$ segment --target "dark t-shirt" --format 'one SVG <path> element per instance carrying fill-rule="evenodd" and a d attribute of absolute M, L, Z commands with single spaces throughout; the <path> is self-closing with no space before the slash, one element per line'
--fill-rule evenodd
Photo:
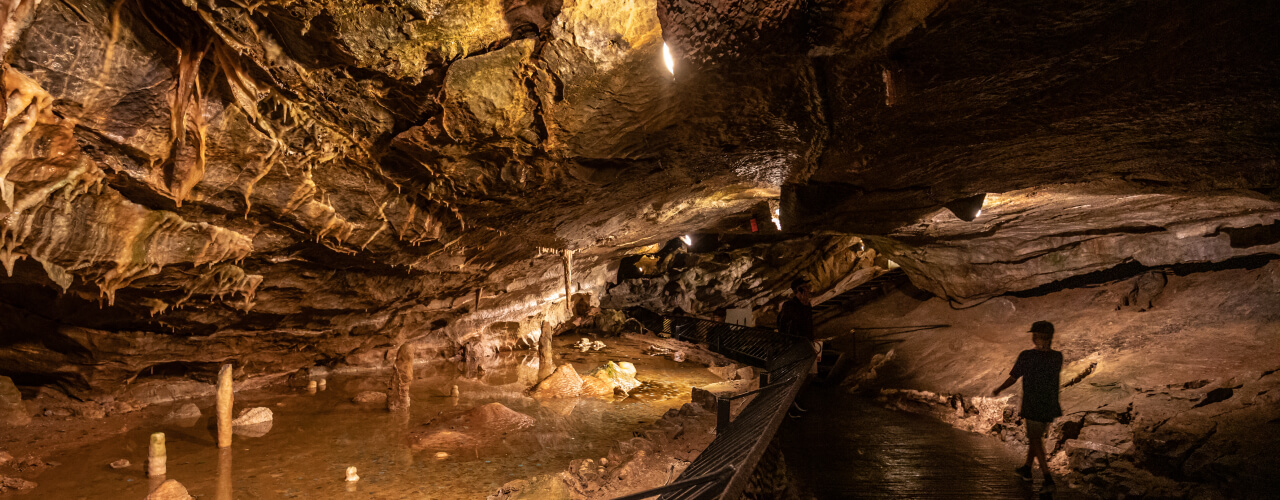
<path fill-rule="evenodd" d="M 798 299 L 792 298 L 783 303 L 778 319 L 779 331 L 784 334 L 794 335 L 813 340 L 814 336 L 812 316 L 812 307 L 804 305 Z"/>
<path fill-rule="evenodd" d="M 1063 357 L 1060 351 L 1028 349 L 1020 353 L 1014 366 L 1010 373 L 1010 377 L 1021 377 L 1023 385 L 1021 416 L 1026 419 L 1044 422 L 1048 422 L 1063 414 L 1058 400 L 1059 392 L 1059 376 L 1063 361 Z"/>

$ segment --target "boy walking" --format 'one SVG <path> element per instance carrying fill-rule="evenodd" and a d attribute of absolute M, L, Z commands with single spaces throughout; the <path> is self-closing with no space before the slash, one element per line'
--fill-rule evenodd
<path fill-rule="evenodd" d="M 1031 326 L 1030 331 L 1035 348 L 1021 351 L 1007 379 L 991 393 L 995 396 L 1015 383 L 1018 378 L 1023 378 L 1021 415 L 1025 422 L 1029 447 L 1025 464 L 1014 471 L 1025 480 L 1031 481 L 1033 460 L 1038 460 L 1043 477 L 1041 492 L 1053 492 L 1055 486 L 1048 467 L 1043 438 L 1050 421 L 1063 414 L 1058 400 L 1059 392 L 1059 375 L 1063 361 L 1062 353 L 1051 349 L 1054 331 L 1053 324 L 1047 321 L 1037 321 Z"/>

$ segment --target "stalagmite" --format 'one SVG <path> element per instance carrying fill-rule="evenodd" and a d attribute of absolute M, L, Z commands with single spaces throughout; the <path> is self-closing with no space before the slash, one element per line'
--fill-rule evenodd
<path fill-rule="evenodd" d="M 573 251 L 566 249 L 561 252 L 564 275 L 565 301 L 565 308 L 569 318 L 573 317 L 572 302 L 572 259 Z"/>
<path fill-rule="evenodd" d="M 216 410 L 218 448 L 226 448 L 231 445 L 232 437 L 232 421 L 233 393 L 232 364 L 223 364 L 218 375 Z"/>
<path fill-rule="evenodd" d="M 310 394 L 316 394 L 318 387 L 318 382 L 315 380 L 309 380 L 307 387 L 307 392 Z"/>
<path fill-rule="evenodd" d="M 405 342 L 398 348 L 390 389 L 387 400 L 387 408 L 391 411 L 398 411 L 410 408 L 410 390 L 413 378 L 413 367 L 414 357 L 411 344 Z"/>
<path fill-rule="evenodd" d="M 317 382 L 317 386 L 318 390 L 323 391 L 327 389 L 327 379 L 321 379 Z"/>
<path fill-rule="evenodd" d="M 360 478 L 357 473 L 357 469 L 355 466 L 351 466 L 346 469 L 346 482 L 354 482 L 359 480 Z"/>
<path fill-rule="evenodd" d="M 165 434 L 161 432 L 151 434 L 148 448 L 147 471 L 148 477 L 161 477 L 166 475 L 167 471 L 167 457 L 165 441 Z"/>
<path fill-rule="evenodd" d="M 553 328 L 549 322 L 543 321 L 541 327 L 541 332 L 539 340 L 539 379 L 542 379 L 551 374 L 555 367 L 554 363 L 553 340 Z"/>

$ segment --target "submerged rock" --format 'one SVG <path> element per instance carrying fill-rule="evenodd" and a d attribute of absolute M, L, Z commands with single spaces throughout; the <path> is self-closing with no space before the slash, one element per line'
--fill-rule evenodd
<path fill-rule="evenodd" d="M 387 401 L 388 395 L 386 392 L 374 391 L 364 391 L 357 394 L 352 398 L 352 402 L 359 404 L 382 404 Z"/>
<path fill-rule="evenodd" d="M 120 459 L 110 463 L 109 466 L 113 469 L 121 469 L 130 467 L 131 463 L 128 459 Z"/>
<path fill-rule="evenodd" d="M 510 409 L 500 403 L 495 402 L 480 406 L 456 415 L 422 425 L 421 430 L 410 433 L 409 439 L 411 448 L 415 450 L 432 449 L 453 449 L 490 444 L 502 439 L 504 434 L 530 429 L 536 422 L 534 418 Z"/>
<path fill-rule="evenodd" d="M 571 364 L 564 364 L 559 367 L 549 376 L 538 383 L 531 391 L 531 395 L 536 398 L 568 398 L 581 396 L 583 381 Z"/>
<path fill-rule="evenodd" d="M 189 500 L 193 498 L 182 484 L 173 479 L 168 479 L 144 498 L 147 500 Z"/>

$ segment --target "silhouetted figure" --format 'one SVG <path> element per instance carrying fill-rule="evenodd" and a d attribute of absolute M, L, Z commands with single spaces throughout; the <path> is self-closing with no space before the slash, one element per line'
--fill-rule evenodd
<path fill-rule="evenodd" d="M 804 338 L 813 343 L 816 352 L 821 355 L 821 343 L 816 341 L 815 337 L 812 314 L 812 294 L 809 281 L 803 278 L 797 278 L 790 284 L 794 296 L 783 303 L 778 318 L 778 327 L 780 333 Z M 816 373 L 816 362 L 811 373 Z"/>
<path fill-rule="evenodd" d="M 1043 438 L 1050 422 L 1062 414 L 1059 402 L 1059 376 L 1063 361 L 1063 353 L 1051 349 L 1054 332 L 1053 324 L 1047 321 L 1036 321 L 1031 327 L 1030 331 L 1035 348 L 1020 353 L 1008 378 L 991 393 L 996 397 L 1005 389 L 1013 385 L 1018 378 L 1023 378 L 1023 394 L 1020 414 L 1025 422 L 1029 447 L 1025 464 L 1014 471 L 1025 480 L 1031 481 L 1033 460 L 1039 460 L 1043 481 L 1041 489 L 1043 493 L 1054 492 L 1055 485 L 1048 467 Z"/>
<path fill-rule="evenodd" d="M 822 348 L 822 343 L 815 339 L 812 314 L 812 294 L 809 281 L 803 278 L 795 278 L 791 285 L 793 297 L 784 302 L 778 317 L 779 333 L 800 337 L 811 342 L 816 356 L 809 372 L 810 376 L 817 374 L 818 363 L 821 358 Z M 808 411 L 793 402 L 793 408 L 801 412 Z M 789 414 L 793 419 L 797 416 L 793 414 Z"/>

